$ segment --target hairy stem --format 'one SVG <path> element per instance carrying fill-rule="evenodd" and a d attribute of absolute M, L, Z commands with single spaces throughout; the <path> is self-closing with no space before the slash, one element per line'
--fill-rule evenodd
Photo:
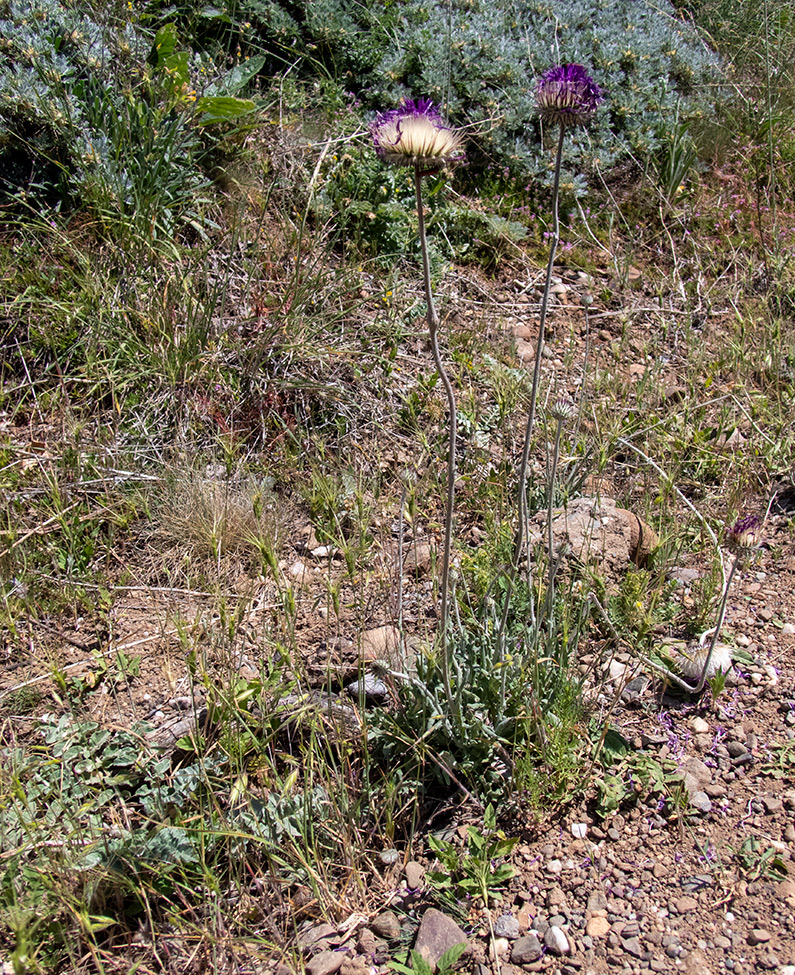
<path fill-rule="evenodd" d="M 447 399 L 449 419 L 449 433 L 447 479 L 447 494 L 445 515 L 441 586 L 440 650 L 443 680 L 448 704 L 453 705 L 453 699 L 447 641 L 450 610 L 449 603 L 449 585 L 452 539 L 452 528 L 455 494 L 457 425 L 455 398 L 453 389 L 442 362 L 438 344 L 438 331 L 439 321 L 434 302 L 431 284 L 430 267 L 426 235 L 422 193 L 422 175 L 419 167 L 415 167 L 415 186 L 417 206 L 419 235 L 423 264 L 423 270 L 427 309 L 427 320 L 435 366 L 442 383 Z"/>
<path fill-rule="evenodd" d="M 505 632 L 513 590 L 527 531 L 527 508 L 526 483 L 531 442 L 534 429 L 540 377 L 541 362 L 544 344 L 546 322 L 554 263 L 560 236 L 559 211 L 559 189 L 565 126 L 560 125 L 554 172 L 553 193 L 553 231 L 539 318 L 539 325 L 530 402 L 518 478 L 518 522 L 515 537 L 513 555 L 506 586 L 506 593 L 497 641 L 498 662 L 504 661 L 505 643 Z"/>

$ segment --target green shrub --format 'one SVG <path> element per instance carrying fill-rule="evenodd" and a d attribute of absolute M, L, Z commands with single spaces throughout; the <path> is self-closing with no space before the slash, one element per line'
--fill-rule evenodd
<path fill-rule="evenodd" d="M 32 5 L 11 0 L 0 22 L 4 58 L 0 73 L 0 199 L 31 195 L 61 209 L 79 204 L 94 212 L 100 224 L 116 236 L 136 242 L 166 243 L 187 226 L 201 233 L 209 206 L 210 181 L 201 164 L 216 140 L 206 135 L 206 124 L 233 118 L 253 108 L 255 103 L 233 97 L 263 65 L 261 60 L 223 72 L 202 56 L 182 48 L 174 25 L 165 25 L 154 35 L 123 19 L 102 18 L 87 4 L 64 5 L 54 0 L 36 0 Z"/>

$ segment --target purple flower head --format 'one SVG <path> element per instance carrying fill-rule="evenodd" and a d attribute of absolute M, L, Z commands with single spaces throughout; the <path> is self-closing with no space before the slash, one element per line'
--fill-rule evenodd
<path fill-rule="evenodd" d="M 437 168 L 443 165 L 461 161 L 464 155 L 462 147 L 463 138 L 460 132 L 446 123 L 429 98 L 405 101 L 401 107 L 378 115 L 370 127 L 377 154 L 386 162 L 395 165 L 425 168 Z"/>
<path fill-rule="evenodd" d="M 567 419 L 573 415 L 576 409 L 574 401 L 567 396 L 563 395 L 556 399 L 548 409 L 549 414 L 553 419 L 562 421 Z"/>
<path fill-rule="evenodd" d="M 576 64 L 557 65 L 545 72 L 539 79 L 536 86 L 536 102 L 543 121 L 549 124 L 559 124 L 564 127 L 585 123 L 596 109 L 604 97 L 601 89 L 590 76 L 582 65 Z"/>
<path fill-rule="evenodd" d="M 730 547 L 739 551 L 749 551 L 758 547 L 761 541 L 760 532 L 761 525 L 759 518 L 753 515 L 749 515 L 738 519 L 727 531 L 727 543 Z"/>

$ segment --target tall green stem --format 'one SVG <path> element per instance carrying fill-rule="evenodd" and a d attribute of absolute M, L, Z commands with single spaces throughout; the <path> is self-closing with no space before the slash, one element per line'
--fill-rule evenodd
<path fill-rule="evenodd" d="M 514 570 L 518 565 L 525 537 L 527 513 L 526 482 L 531 442 L 535 424 L 535 417 L 540 379 L 541 363 L 545 338 L 545 329 L 554 263 L 560 238 L 559 209 L 559 190 L 562 154 L 565 132 L 565 126 L 561 124 L 559 134 L 554 173 L 552 210 L 553 228 L 550 251 L 540 309 L 538 334 L 529 409 L 518 480 L 519 496 L 518 506 L 519 516 L 514 554 Z"/>
<path fill-rule="evenodd" d="M 557 421 L 552 465 L 549 485 L 547 519 L 549 561 L 548 572 L 548 582 L 546 598 L 546 618 L 551 621 L 551 616 L 554 611 L 554 586 L 555 564 L 554 553 L 553 522 L 554 501 L 557 471 L 559 459 L 560 443 L 563 419 L 559 416 Z"/>
<path fill-rule="evenodd" d="M 699 693 L 704 689 L 711 660 L 725 616 L 726 609 L 730 587 L 736 570 L 742 554 L 738 552 L 735 557 L 727 577 L 722 597 L 715 629 L 713 633 L 709 648 L 704 662 L 699 680 L 696 686 L 693 690 L 693 693 Z"/>
<path fill-rule="evenodd" d="M 453 706 L 453 699 L 447 641 L 449 618 L 449 584 L 452 538 L 452 527 L 455 493 L 457 424 L 455 396 L 449 378 L 443 366 L 438 344 L 438 333 L 439 321 L 434 302 L 431 284 L 430 266 L 425 226 L 422 192 L 422 175 L 419 167 L 415 167 L 415 181 L 419 234 L 423 264 L 424 283 L 427 309 L 427 320 L 434 362 L 447 398 L 449 418 L 449 432 L 446 510 L 445 514 L 441 588 L 440 650 L 445 691 L 449 704 Z"/>
<path fill-rule="evenodd" d="M 515 537 L 513 556 L 506 588 L 506 594 L 498 639 L 498 660 L 503 663 L 505 646 L 505 631 L 511 598 L 526 535 L 527 515 L 526 483 L 531 442 L 535 424 L 535 417 L 545 336 L 545 329 L 554 263 L 560 237 L 559 210 L 559 189 L 565 126 L 560 124 L 555 164 L 552 201 L 553 230 L 544 288 L 540 309 L 538 334 L 529 409 L 518 479 L 518 522 Z"/>

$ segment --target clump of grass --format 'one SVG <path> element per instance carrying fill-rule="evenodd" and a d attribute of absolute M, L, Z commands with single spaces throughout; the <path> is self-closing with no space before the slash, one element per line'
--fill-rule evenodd
<path fill-rule="evenodd" d="M 200 560 L 219 561 L 231 556 L 274 565 L 285 528 L 287 513 L 266 478 L 258 479 L 248 474 L 228 476 L 223 465 L 210 465 L 204 472 L 188 467 L 168 477 L 158 508 L 157 533 L 166 543 Z"/>

